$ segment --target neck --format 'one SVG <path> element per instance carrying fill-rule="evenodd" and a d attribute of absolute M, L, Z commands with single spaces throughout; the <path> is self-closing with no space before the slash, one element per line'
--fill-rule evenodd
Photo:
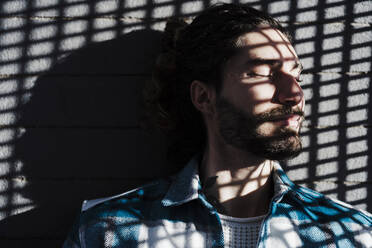
<path fill-rule="evenodd" d="M 272 167 L 272 161 L 260 158 L 246 152 L 230 147 L 222 149 L 214 149 L 208 146 L 203 156 L 200 173 L 203 184 L 204 185 L 209 178 L 216 178 L 214 185 L 208 184 L 204 191 L 207 197 L 217 209 L 220 213 L 235 217 L 253 217 L 263 215 L 268 212 L 270 202 L 273 195 L 273 183 L 271 175 Z"/>

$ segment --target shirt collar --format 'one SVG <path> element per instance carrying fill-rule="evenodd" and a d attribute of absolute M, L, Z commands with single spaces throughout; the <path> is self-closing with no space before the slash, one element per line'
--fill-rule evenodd
<path fill-rule="evenodd" d="M 198 198 L 204 199 L 204 197 L 200 197 L 199 193 L 201 189 L 201 185 L 199 176 L 198 171 L 200 160 L 200 155 L 197 155 L 192 158 L 182 170 L 177 174 L 175 176 L 165 196 L 162 200 L 162 206 L 175 206 L 180 205 Z M 286 175 L 278 162 L 274 161 L 273 168 L 274 194 L 274 199 L 281 196 L 290 189 L 294 185 Z"/>
<path fill-rule="evenodd" d="M 198 155 L 193 157 L 183 169 L 177 174 L 176 174 L 170 187 L 165 196 L 162 200 L 162 204 L 165 206 L 173 206 L 182 204 L 198 198 L 199 194 L 198 192 L 201 187 L 200 181 L 198 173 L 198 168 L 200 156 Z"/>

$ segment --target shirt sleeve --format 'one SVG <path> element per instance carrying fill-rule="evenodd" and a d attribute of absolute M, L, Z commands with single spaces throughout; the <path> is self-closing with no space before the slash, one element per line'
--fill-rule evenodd
<path fill-rule="evenodd" d="M 75 222 L 68 235 L 66 239 L 63 244 L 62 248 L 82 248 L 80 240 L 80 227 L 79 229 L 80 223 L 80 215 Z"/>
<path fill-rule="evenodd" d="M 80 244 L 79 244 L 75 242 L 69 237 L 65 240 L 65 241 L 62 247 L 63 248 L 81 248 Z"/>

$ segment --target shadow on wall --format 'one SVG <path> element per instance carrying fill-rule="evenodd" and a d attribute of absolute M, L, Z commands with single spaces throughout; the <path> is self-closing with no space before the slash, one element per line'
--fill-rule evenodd
<path fill-rule="evenodd" d="M 0 247 L 15 247 L 4 244 L 4 240 L 37 243 L 34 247 L 39 247 L 39 240 L 56 240 L 56 246 L 46 242 L 44 247 L 59 247 L 79 210 L 82 200 L 120 193 L 161 175 L 165 171 L 163 138 L 158 134 L 143 132 L 138 121 L 143 115 L 138 101 L 143 83 L 148 79 L 153 60 L 159 49 L 160 33 L 148 30 L 155 24 L 164 20 L 162 11 L 168 6 L 172 8 L 172 15 L 186 17 L 195 15 L 198 11 L 183 13 L 183 4 L 191 1 L 148 2 L 142 6 L 136 6 L 137 1 L 79 1 L 75 3 L 63 2 L 43 8 L 35 7 L 33 1 L 21 1 L 26 4 L 19 10 L 6 13 L 4 5 L 11 6 L 17 1 L 4 1 L 3 12 L 5 30 L 1 35 L 10 35 L 19 30 L 26 38 L 18 43 L 7 46 L 1 45 L 2 49 L 20 48 L 22 53 L 21 60 L 9 58 L 3 63 L 4 67 L 17 63 L 21 67 L 20 74 L 32 72 L 25 69 L 29 62 L 37 62 L 40 58 L 53 60 L 62 53 L 74 48 L 78 42 L 66 45 L 66 50 L 55 49 L 50 55 L 29 56 L 26 52 L 34 45 L 43 45 L 45 40 L 61 46 L 65 38 L 77 38 L 83 36 L 90 42 L 99 32 L 108 31 L 118 35 L 124 30 L 141 27 L 147 30 L 127 34 L 117 39 L 91 45 L 71 54 L 38 79 L 32 89 L 32 100 L 22 107 L 20 115 L 22 119 L 9 128 L 25 127 L 25 132 L 14 144 L 15 150 L 11 158 L 2 158 L 12 166 L 20 161 L 24 164 L 19 173 L 12 168 L 2 177 L 10 187 L 2 189 L 1 208 L 6 218 L 0 222 Z M 309 129 L 302 134 L 307 144 L 301 156 L 284 166 L 292 180 L 354 204 L 364 204 L 367 210 L 371 211 L 372 168 L 369 148 L 372 143 L 369 117 L 372 113 L 369 102 L 371 91 L 370 53 L 372 44 L 368 9 L 370 5 L 367 1 L 320 1 L 314 5 L 309 1 L 261 1 L 251 0 L 249 4 L 272 14 L 286 23 L 291 31 L 299 55 L 305 67 L 303 88 L 307 93 Z M 17 194 L 31 200 L 37 207 L 31 211 L 8 217 L 14 210 L 22 207 Z M 80 13 L 79 7 L 86 7 L 89 26 L 83 28 L 84 18 L 63 16 L 64 12 Z M 55 18 L 38 19 L 39 12 L 45 10 L 57 13 Z M 113 27 L 95 30 L 93 23 L 111 23 Z M 21 175 L 25 175 L 26 187 L 16 187 Z M 202 9 L 210 5 L 211 1 L 203 0 L 197 9 Z M 39 40 L 29 40 L 30 35 L 40 32 Z M 14 80 L 21 90 L 23 83 L 22 75 L 18 75 L 21 79 Z M 96 12 L 99 6 L 106 10 L 114 6 L 112 11 Z M 18 94 L 22 96 L 22 92 L 4 94 L 2 90 L 1 97 Z M 68 26 L 72 34 L 64 34 L 63 29 Z M 48 29 L 50 25 L 58 31 L 55 35 Z M 50 33 L 51 38 L 45 39 L 43 32 Z M 143 13 L 143 17 L 136 19 L 137 13 Z M 125 3 L 134 3 L 134 7 L 128 7 Z M 47 31 L 40 31 L 39 27 L 45 27 Z"/>
<path fill-rule="evenodd" d="M 48 72 L 36 80 L 30 102 L 23 107 L 18 125 L 25 127 L 25 132 L 15 145 L 15 158 L 23 162 L 23 173 L 29 183 L 20 193 L 34 202 L 36 206 L 34 210 L 7 218 L 0 223 L 0 232 L 3 236 L 19 238 L 20 232 L 24 238 L 58 239 L 59 246 L 71 226 L 73 220 L 78 214 L 83 199 L 98 198 L 120 193 L 159 176 L 163 176 L 168 173 L 165 165 L 164 139 L 159 133 L 144 131 L 141 127 L 141 120 L 144 116 L 141 104 L 142 86 L 149 78 L 152 65 L 160 47 L 160 32 L 146 30 L 133 32 L 116 39 L 88 46 L 70 55 L 58 63 Z"/>

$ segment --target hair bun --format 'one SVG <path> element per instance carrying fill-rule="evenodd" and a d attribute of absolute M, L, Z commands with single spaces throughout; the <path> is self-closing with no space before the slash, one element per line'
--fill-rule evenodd
<path fill-rule="evenodd" d="M 157 58 L 156 63 L 157 68 L 162 71 L 162 74 L 168 76 L 175 70 L 176 52 L 176 42 L 178 38 L 180 33 L 188 24 L 184 20 L 180 18 L 173 17 L 168 19 L 163 35 L 161 45 L 161 52 Z"/>
<path fill-rule="evenodd" d="M 178 40 L 180 32 L 186 27 L 188 26 L 184 19 L 173 17 L 169 19 L 168 18 L 164 32 L 162 40 L 162 52 L 165 53 L 170 51 L 174 51 L 176 46 L 176 41 Z"/>

